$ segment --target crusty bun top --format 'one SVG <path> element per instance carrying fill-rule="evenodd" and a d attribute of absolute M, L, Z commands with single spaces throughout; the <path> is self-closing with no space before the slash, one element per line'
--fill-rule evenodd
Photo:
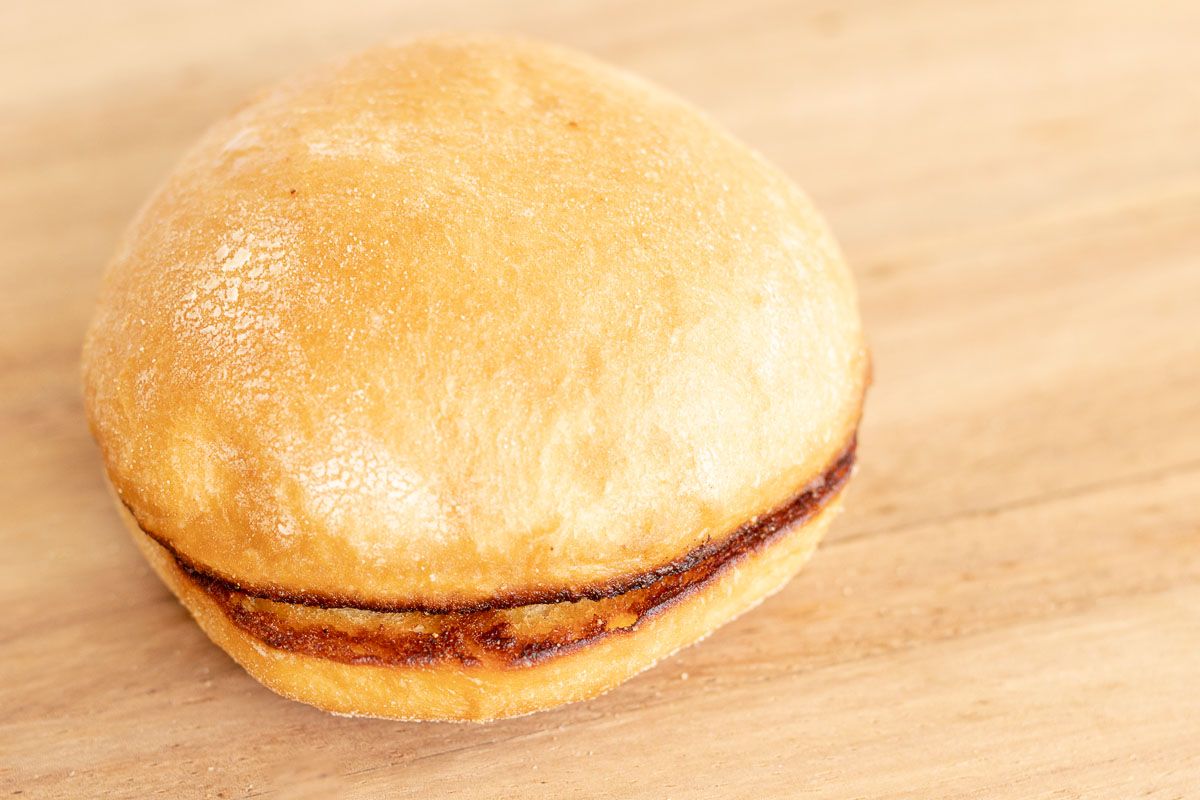
<path fill-rule="evenodd" d="M 142 528 L 199 570 L 254 589 L 374 607 L 431 608 L 560 597 L 659 568 L 786 501 L 834 460 L 853 437 L 868 366 L 852 282 L 829 232 L 804 196 L 779 172 L 679 99 L 582 55 L 537 43 L 490 37 L 442 37 L 377 48 L 270 91 L 207 133 L 140 212 L 109 267 L 84 354 L 86 403 L 111 482 Z"/>

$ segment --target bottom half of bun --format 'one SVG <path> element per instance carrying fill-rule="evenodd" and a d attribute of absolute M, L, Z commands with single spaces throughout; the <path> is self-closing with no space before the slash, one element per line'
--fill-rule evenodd
<path fill-rule="evenodd" d="M 597 696 L 705 636 L 779 590 L 807 562 L 841 504 L 840 484 L 812 513 L 734 552 L 719 552 L 681 573 L 661 578 L 652 585 L 607 598 L 461 613 L 385 612 L 291 604 L 246 595 L 237 588 L 195 572 L 144 532 L 124 505 L 117 506 L 138 547 L 167 586 L 187 608 L 208 636 L 260 682 L 283 696 L 340 714 L 411 720 L 483 721 L 522 715 Z"/>

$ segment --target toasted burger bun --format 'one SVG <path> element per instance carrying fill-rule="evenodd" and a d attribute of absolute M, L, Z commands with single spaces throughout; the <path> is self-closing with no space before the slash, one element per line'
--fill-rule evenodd
<path fill-rule="evenodd" d="M 147 557 L 212 638 L 265 684 L 285 695 L 340 712 L 422 719 L 484 719 L 532 711 L 600 693 L 758 602 L 799 568 L 823 531 L 848 473 L 869 368 L 851 278 L 826 227 L 801 193 L 784 176 L 693 109 L 655 88 L 577 54 L 544 45 L 491 37 L 443 37 L 377 48 L 275 89 L 209 131 L 140 212 L 109 267 L 84 352 L 85 406 L 119 505 Z"/>

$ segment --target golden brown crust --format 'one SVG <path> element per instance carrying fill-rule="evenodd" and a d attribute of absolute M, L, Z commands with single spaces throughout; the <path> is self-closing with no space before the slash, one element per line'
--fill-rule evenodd
<path fill-rule="evenodd" d="M 481 665 L 522 667 L 590 645 L 608 636 L 624 634 L 698 592 L 746 557 L 772 544 L 819 513 L 841 491 L 853 467 L 852 447 L 817 481 L 787 505 L 742 528 L 723 545 L 696 558 L 688 567 L 656 578 L 631 589 L 592 600 L 533 604 L 518 606 L 496 604 L 484 609 L 449 613 L 365 611 L 361 609 L 315 607 L 254 597 L 178 564 L 195 585 L 205 592 L 237 627 L 272 647 L 347 663 L 392 666 L 422 666 L 455 661 L 469 668 Z"/>
<path fill-rule="evenodd" d="M 704 543 L 670 563 L 636 575 L 621 576 L 595 586 L 505 595 L 467 603 L 455 603 L 453 598 L 445 598 L 437 604 L 403 605 L 381 603 L 373 599 L 305 593 L 293 593 L 271 586 L 249 586 L 221 575 L 176 551 L 170 543 L 142 526 L 131 508 L 124 506 L 141 531 L 169 552 L 179 565 L 212 595 L 227 597 L 238 595 L 281 603 L 326 608 L 345 608 L 381 612 L 419 612 L 429 614 L 470 614 L 525 606 L 583 601 L 600 601 L 648 588 L 662 592 L 663 580 L 683 575 L 688 581 L 697 579 L 693 571 L 716 568 L 771 539 L 781 531 L 811 516 L 843 486 L 853 470 L 857 444 L 853 437 L 848 445 L 818 477 L 810 482 L 785 503 L 763 515 L 747 521 L 727 535 Z"/>
<path fill-rule="evenodd" d="M 132 536 L 157 573 L 191 612 L 206 633 L 258 680 L 279 694 L 337 713 L 414 720 L 482 721 L 515 716 L 597 696 L 679 649 L 697 641 L 779 589 L 807 561 L 842 502 L 836 495 L 818 514 L 790 527 L 785 533 L 716 572 L 690 592 L 642 618 L 617 626 L 610 636 L 593 636 L 578 646 L 561 648 L 549 658 L 531 658 L 522 662 L 436 658 L 401 662 L 378 658 L 329 658 L 320 640 L 281 648 L 255 634 L 235 618 L 162 548 L 141 532 L 123 507 L 118 506 Z M 290 628 L 289 610 L 320 615 L 326 623 L 362 629 L 379 625 L 378 619 L 347 619 L 345 615 L 393 616 L 367 612 L 296 607 L 272 613 L 274 623 Z M 590 611 L 573 615 L 577 621 L 588 618 Z"/>
<path fill-rule="evenodd" d="M 84 355 L 88 417 L 119 497 L 146 527 L 186 558 L 243 585 L 405 607 L 440 607 L 551 592 L 567 597 L 620 576 L 649 574 L 782 503 L 830 462 L 855 430 L 868 365 L 850 277 L 824 224 L 792 183 L 691 108 L 662 92 L 577 54 L 527 42 L 488 38 L 444 38 L 376 49 L 276 89 L 208 133 L 140 213 L 110 267 Z"/>

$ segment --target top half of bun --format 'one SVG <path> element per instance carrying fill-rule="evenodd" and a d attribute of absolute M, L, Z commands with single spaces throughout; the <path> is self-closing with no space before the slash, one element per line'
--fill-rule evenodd
<path fill-rule="evenodd" d="M 140 212 L 109 267 L 84 353 L 86 407 L 113 486 L 143 527 L 187 562 L 242 585 L 388 607 L 450 607 L 504 597 L 543 596 L 651 570 L 781 504 L 822 471 L 852 439 L 868 368 L 852 281 L 828 231 L 805 197 L 783 175 L 681 100 L 587 57 L 546 45 L 494 37 L 438 37 L 373 49 L 270 91 L 208 131 Z"/>

